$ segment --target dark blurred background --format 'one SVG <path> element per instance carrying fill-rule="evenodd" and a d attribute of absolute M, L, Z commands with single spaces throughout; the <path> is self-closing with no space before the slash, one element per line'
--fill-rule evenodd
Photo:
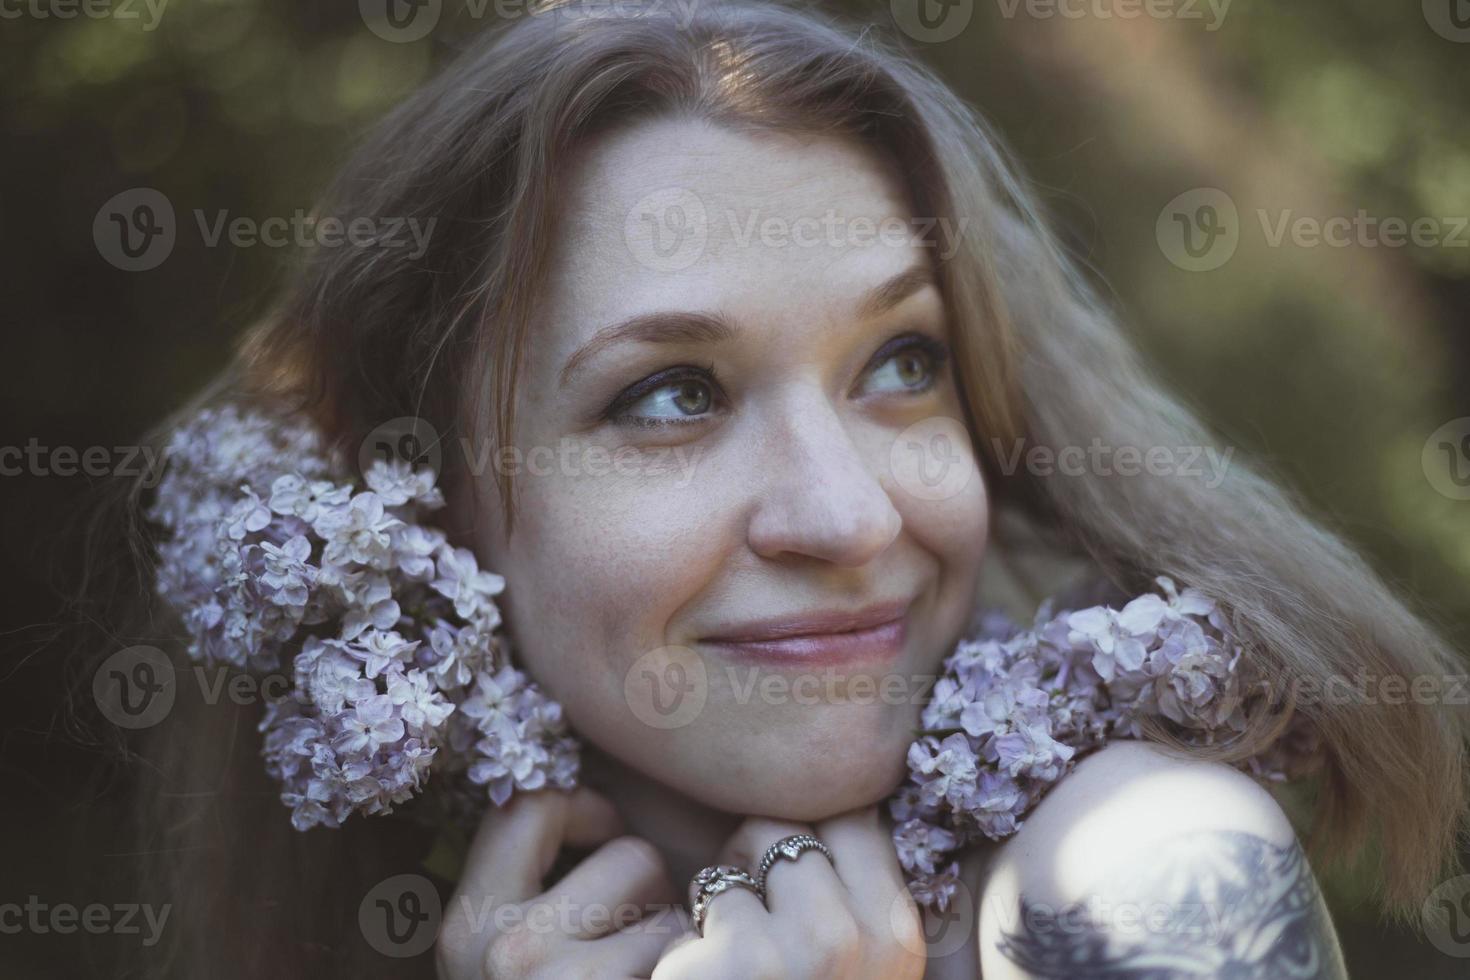
<path fill-rule="evenodd" d="M 914 0 L 835 5 L 898 36 L 981 109 L 1010 144 L 1073 250 L 1088 260 L 1157 369 L 1215 425 L 1223 443 L 1272 467 L 1464 650 L 1470 645 L 1470 501 L 1470 330 L 1470 4 L 1463 0 L 1385 3 L 1380 0 L 1153 0 L 956 0 L 919 18 Z M 267 0 L 0 0 L 0 205 L 4 384 L 0 447 L 36 447 L 61 470 L 57 447 L 106 447 L 109 460 L 228 361 L 234 336 L 267 306 L 293 248 L 210 246 L 194 216 L 262 219 L 305 212 L 355 136 L 456 51 L 462 40 L 505 16 L 525 16 L 523 4 L 427 0 L 406 29 L 383 19 L 384 0 L 325 4 Z M 79 818 L 116 812 L 101 748 L 75 738 L 62 718 L 63 662 L 79 635 L 64 626 L 63 598 L 80 571 L 73 530 L 99 477 L 43 472 L 13 455 L 1 481 L 0 690 L 0 902 L 138 902 L 105 873 L 125 844 L 104 834 L 75 839 Z M 1349 875 L 1325 881 L 1356 977 L 1465 977 L 1470 963 L 1378 923 L 1363 881 Z M 176 212 L 176 241 L 163 259 L 136 271 L 93 225 L 115 196 L 131 208 L 141 188 L 159 190 Z M 82 966 L 77 936 L 0 933 L 0 977 L 78 976 Z M 1310 228 L 1336 216 L 1356 224 L 1345 239 L 1313 241 Z"/>

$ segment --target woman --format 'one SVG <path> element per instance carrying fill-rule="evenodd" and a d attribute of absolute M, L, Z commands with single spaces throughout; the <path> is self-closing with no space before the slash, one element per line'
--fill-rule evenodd
<path fill-rule="evenodd" d="M 426 249 L 322 248 L 243 349 L 229 393 L 302 410 L 335 442 L 356 447 L 389 420 L 410 416 L 441 437 L 448 533 L 506 580 L 505 619 L 522 667 L 560 704 L 585 747 L 580 787 L 517 795 L 484 818 L 445 910 L 435 953 L 438 976 L 1018 977 L 1345 976 L 1335 935 L 1290 822 L 1271 793 L 1232 764 L 1270 748 L 1284 728 L 1279 714 L 1256 716 L 1237 740 L 1204 751 L 1119 740 L 1081 760 L 1007 841 L 967 851 L 949 926 L 906 895 L 884 801 L 900 784 L 928 678 L 974 622 L 983 559 L 1037 537 L 1134 594 L 1166 574 L 1228 609 L 1258 674 L 1278 693 L 1352 676 L 1459 674 L 1454 654 L 1342 545 L 1240 461 L 1215 474 L 1089 468 L 1073 475 L 1025 464 L 1033 447 L 1207 447 L 1203 427 L 1154 383 L 1048 232 L 996 140 L 954 94 L 908 59 L 806 12 L 737 1 L 638 15 L 567 5 L 524 18 L 477 44 L 384 120 L 335 180 L 318 213 L 435 221 Z M 356 900 L 384 875 L 414 865 L 424 840 L 390 821 L 350 821 L 341 830 L 295 835 L 259 773 L 252 712 L 211 706 L 161 729 L 141 845 L 197 926 L 175 932 L 181 974 L 257 976 L 273 970 L 405 975 L 354 938 Z M 1296 696 L 1296 707 L 1324 748 L 1310 839 L 1322 861 L 1350 857 L 1376 832 L 1386 907 L 1407 920 L 1442 873 L 1465 815 L 1465 716 L 1444 705 Z M 756 875 L 774 843 L 813 834 L 818 855 L 770 856 L 762 888 L 739 882 L 701 902 L 699 921 L 664 910 L 618 927 L 566 915 L 545 929 L 497 911 L 680 904 L 699 871 L 728 864 Z M 651 724 L 640 700 L 697 663 L 706 670 L 701 707 L 678 726 Z M 846 697 L 859 674 L 912 684 L 897 697 Z"/>

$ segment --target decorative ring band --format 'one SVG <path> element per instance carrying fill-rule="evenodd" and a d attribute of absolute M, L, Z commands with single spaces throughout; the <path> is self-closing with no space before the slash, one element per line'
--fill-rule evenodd
<path fill-rule="evenodd" d="M 771 845 L 762 857 L 755 879 L 763 899 L 766 894 L 766 881 L 771 868 L 777 861 L 782 859 L 795 861 L 806 850 L 816 849 L 823 853 L 831 863 L 835 864 L 831 851 L 820 839 L 812 835 L 803 833 L 789 836 Z"/>
<path fill-rule="evenodd" d="M 703 868 L 691 879 L 688 890 L 690 915 L 697 933 L 701 938 L 709 906 L 715 897 L 732 888 L 744 888 L 754 893 L 764 904 L 764 896 L 753 877 L 746 870 L 730 865 L 717 865 Z"/>

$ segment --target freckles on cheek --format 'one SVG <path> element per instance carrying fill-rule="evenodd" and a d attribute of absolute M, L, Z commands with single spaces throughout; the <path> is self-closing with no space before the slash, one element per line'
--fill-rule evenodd
<path fill-rule="evenodd" d="M 960 494 L 941 500 L 921 500 L 898 492 L 899 507 L 905 525 L 916 540 L 935 554 L 948 559 L 957 557 L 978 562 L 988 537 L 989 523 L 989 502 L 985 487 L 977 473 Z"/>
<path fill-rule="evenodd" d="M 541 496 L 533 503 L 526 494 L 519 564 L 534 569 L 540 595 L 534 597 L 542 616 L 553 617 L 564 649 L 556 656 L 579 663 L 604 663 L 612 667 L 626 666 L 645 653 L 674 640 L 668 636 L 668 624 L 709 577 L 710 537 L 697 509 L 632 480 L 604 477 L 562 481 L 533 488 Z"/>

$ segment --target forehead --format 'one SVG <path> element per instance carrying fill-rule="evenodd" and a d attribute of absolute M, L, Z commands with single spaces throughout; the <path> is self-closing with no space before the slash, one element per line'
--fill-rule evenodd
<path fill-rule="evenodd" d="M 563 357 L 604 324 L 649 311 L 684 310 L 717 311 L 736 321 L 775 323 L 806 310 L 836 316 L 885 279 L 927 259 L 901 180 L 892 165 L 874 150 L 847 138 L 767 132 L 741 132 L 699 120 L 661 119 L 609 134 L 583 148 L 570 170 L 536 348 Z"/>

